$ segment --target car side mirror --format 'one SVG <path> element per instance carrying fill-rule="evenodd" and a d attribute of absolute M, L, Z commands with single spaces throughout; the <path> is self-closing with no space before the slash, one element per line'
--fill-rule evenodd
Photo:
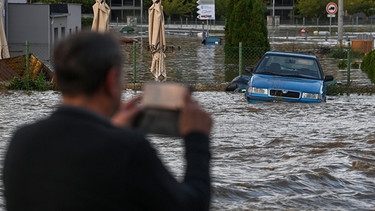
<path fill-rule="evenodd" d="M 333 81 L 334 79 L 335 78 L 331 75 L 326 75 L 324 79 L 325 82 L 329 81 Z"/>
<path fill-rule="evenodd" d="M 246 72 L 251 73 L 253 73 L 254 69 L 253 67 L 248 66 L 245 68 Z"/>

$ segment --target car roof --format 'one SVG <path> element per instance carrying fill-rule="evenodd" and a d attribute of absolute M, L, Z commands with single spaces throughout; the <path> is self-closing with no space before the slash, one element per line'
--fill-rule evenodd
<path fill-rule="evenodd" d="M 274 51 L 269 51 L 264 54 L 265 55 L 271 55 L 288 56 L 297 57 L 304 58 L 313 59 L 317 59 L 317 57 L 313 55 L 309 55 L 296 53 L 280 52 Z"/>

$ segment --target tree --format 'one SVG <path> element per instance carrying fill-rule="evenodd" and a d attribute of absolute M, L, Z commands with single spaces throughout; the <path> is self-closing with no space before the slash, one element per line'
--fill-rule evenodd
<path fill-rule="evenodd" d="M 361 4 L 360 3 L 360 8 L 359 10 L 365 14 L 367 18 L 367 20 L 370 16 L 375 14 L 375 1 L 373 0 L 363 0 Z"/>
<path fill-rule="evenodd" d="M 297 10 L 300 17 L 305 17 L 310 18 L 314 21 L 319 18 L 327 15 L 326 9 L 326 5 L 330 2 L 335 2 L 337 5 L 338 1 L 339 0 L 298 0 L 294 7 Z M 369 15 L 370 16 L 375 14 L 375 0 L 345 0 L 344 3 L 344 10 L 350 15 L 352 15 L 356 13 L 364 13 L 368 19 Z"/>
<path fill-rule="evenodd" d="M 165 14 L 168 18 L 170 20 L 172 15 L 174 15 L 185 16 L 189 14 L 195 9 L 194 6 L 195 6 L 194 4 L 190 2 L 186 2 L 185 0 L 162 0 L 163 9 Z"/>
<path fill-rule="evenodd" d="M 344 1 L 344 10 L 346 10 L 349 15 L 352 15 L 356 13 L 360 13 L 361 11 L 361 4 L 363 0 L 351 0 L 349 1 Z"/>
<path fill-rule="evenodd" d="M 224 19 L 225 18 L 226 10 L 227 9 L 226 6 L 228 0 L 215 0 L 215 12 L 216 18 L 220 20 L 220 19 Z"/>
<path fill-rule="evenodd" d="M 265 21 L 264 17 L 264 12 L 263 1 L 259 0 L 230 0 L 227 5 L 227 21 L 225 29 L 225 43 L 226 47 L 238 46 L 239 42 L 242 42 L 244 47 L 259 47 L 264 48 L 268 50 L 270 46 L 268 40 L 268 32 Z"/>
<path fill-rule="evenodd" d="M 344 1 L 344 10 L 350 15 L 352 15 L 356 13 L 360 13 L 362 12 L 368 17 L 375 14 L 375 1 L 373 0 L 352 0 L 348 1 Z"/>
<path fill-rule="evenodd" d="M 294 7 L 298 12 L 300 17 L 305 17 L 310 18 L 314 21 L 322 17 L 327 15 L 326 8 L 327 4 L 331 2 L 333 2 L 337 3 L 337 0 L 334 1 L 330 0 L 298 0 Z"/>
<path fill-rule="evenodd" d="M 268 32 L 265 19 L 264 4 L 262 0 L 230 0 L 227 4 L 226 16 L 225 35 L 225 44 L 224 48 L 225 52 L 225 62 L 232 64 L 238 62 L 239 54 L 239 43 L 242 43 L 242 57 L 243 65 L 248 66 L 253 66 L 266 51 L 270 50 L 270 45 L 268 39 Z M 233 72 L 228 71 L 226 74 L 226 78 L 231 80 L 234 77 Z"/>
<path fill-rule="evenodd" d="M 258 0 L 253 2 L 253 9 L 251 13 L 251 17 L 250 26 L 252 34 L 249 35 L 250 39 L 250 41 L 249 45 L 256 47 L 264 48 L 268 50 L 270 49 L 270 45 L 268 39 L 268 30 L 264 20 L 264 8 L 262 3 L 263 2 Z"/>

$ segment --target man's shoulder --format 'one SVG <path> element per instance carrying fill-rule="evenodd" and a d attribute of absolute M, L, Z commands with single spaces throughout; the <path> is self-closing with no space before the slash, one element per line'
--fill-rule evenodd
<path fill-rule="evenodd" d="M 130 127 L 118 128 L 120 127 L 113 127 L 110 132 L 110 133 L 113 138 L 118 140 L 122 142 L 124 141 L 129 142 L 134 142 L 134 144 L 141 144 L 147 142 L 149 142 L 148 141 L 144 134 L 140 132 L 136 131 L 136 130 Z"/>

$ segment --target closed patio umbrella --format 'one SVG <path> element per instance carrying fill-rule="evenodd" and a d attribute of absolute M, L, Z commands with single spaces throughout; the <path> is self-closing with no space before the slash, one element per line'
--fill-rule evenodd
<path fill-rule="evenodd" d="M 1 2 L 0 3 L 0 59 L 8 58 L 10 57 L 8 47 L 7 41 L 6 39 L 4 26 L 3 21 L 3 6 Z"/>
<path fill-rule="evenodd" d="M 154 76 L 156 81 L 160 81 L 161 75 L 164 79 L 165 80 L 167 76 L 166 71 L 164 60 L 166 56 L 165 55 L 166 43 L 165 39 L 164 22 L 163 6 L 161 4 L 161 0 L 153 0 L 153 5 L 149 9 L 149 45 L 152 55 L 152 62 L 150 70 Z"/>
<path fill-rule="evenodd" d="M 108 5 L 106 4 L 105 0 L 96 0 L 96 2 L 93 6 L 94 19 L 93 20 L 92 27 L 92 31 L 105 32 L 109 31 L 109 21 L 110 9 Z"/>

